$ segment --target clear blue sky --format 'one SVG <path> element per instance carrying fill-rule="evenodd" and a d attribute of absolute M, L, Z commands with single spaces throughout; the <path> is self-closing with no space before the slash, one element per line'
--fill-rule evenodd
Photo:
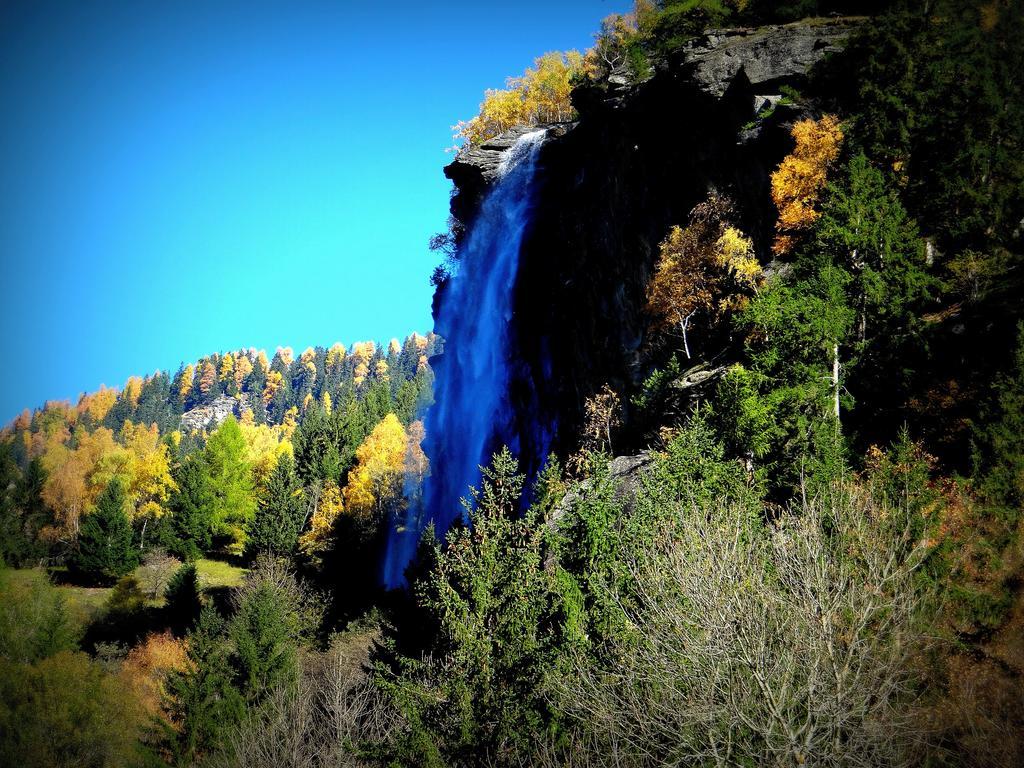
<path fill-rule="evenodd" d="M 6 0 L 0 4 L 0 273 L 6 370 L 0 378 L 0 423 L 48 399 L 72 399 L 103 384 L 119 386 L 130 375 L 175 368 L 210 352 L 246 347 L 304 346 L 399 336 L 430 328 L 428 277 L 437 259 L 425 248 L 429 234 L 444 229 L 450 185 L 442 174 L 452 123 L 473 115 L 485 87 L 497 87 L 546 50 L 588 47 L 601 17 L 630 4 L 624 0 L 565 0 L 515 3 L 459 2 L 211 2 Z"/>

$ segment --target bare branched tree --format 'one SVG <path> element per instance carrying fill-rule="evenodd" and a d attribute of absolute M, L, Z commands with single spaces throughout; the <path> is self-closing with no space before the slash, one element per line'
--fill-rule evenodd
<path fill-rule="evenodd" d="M 923 736 L 911 724 L 915 679 L 913 657 L 922 646 L 913 621 L 919 600 L 913 575 L 922 555 L 907 519 L 897 511 L 877 508 L 867 496 L 853 489 L 841 489 L 788 514 L 768 531 L 741 509 L 683 510 L 678 524 L 656 553 L 632 564 L 637 592 L 636 608 L 625 608 L 632 626 L 631 641 L 621 643 L 614 663 L 597 666 L 582 655 L 556 685 L 555 701 L 581 724 L 568 752 L 584 752 L 591 765 L 652 766 L 656 765 L 871 766 L 902 765 L 921 748 Z M 580 763 L 581 758 L 562 751 L 561 761 Z"/>
<path fill-rule="evenodd" d="M 170 579 L 182 564 L 180 560 L 170 555 L 163 548 L 156 548 L 147 553 L 144 558 L 138 575 L 141 585 L 150 599 L 155 600 L 161 596 Z"/>
<path fill-rule="evenodd" d="M 257 708 L 250 710 L 245 721 L 231 733 L 223 750 L 211 760 L 211 765 L 220 768 L 352 768 L 371 764 L 360 755 L 361 746 L 368 743 L 381 743 L 396 724 L 396 714 L 367 672 L 368 649 L 375 636 L 373 631 L 346 636 L 324 653 L 309 652 L 303 657 L 302 672 L 295 685 L 277 689 Z"/>

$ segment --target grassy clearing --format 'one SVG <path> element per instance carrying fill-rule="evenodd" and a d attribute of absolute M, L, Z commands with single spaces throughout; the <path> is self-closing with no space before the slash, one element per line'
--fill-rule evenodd
<path fill-rule="evenodd" d="M 246 573 L 247 569 L 233 565 L 225 561 L 208 559 L 200 559 L 195 562 L 201 586 L 206 589 L 229 588 L 240 586 Z"/>
<path fill-rule="evenodd" d="M 84 630 L 102 611 L 111 589 L 103 587 L 87 587 L 57 584 L 57 588 L 64 599 L 69 619 L 77 630 Z M 35 580 L 40 578 L 40 573 L 46 573 L 38 569 L 6 569 L 4 576 L 15 591 L 28 591 Z M 47 573 L 46 578 L 50 577 Z"/>
<path fill-rule="evenodd" d="M 70 621 L 81 632 L 103 614 L 106 603 L 112 591 L 112 587 L 101 587 L 83 586 L 65 583 L 61 572 L 57 570 L 48 575 L 64 599 Z M 196 562 L 201 587 L 214 590 L 237 587 L 241 584 L 247 570 L 220 560 L 201 559 Z M 28 589 L 33 579 L 38 578 L 38 569 L 5 569 L 6 576 L 14 589 Z M 163 596 L 147 600 L 147 606 L 158 607 L 163 604 Z M 141 567 L 136 570 L 136 577 L 142 577 Z"/>

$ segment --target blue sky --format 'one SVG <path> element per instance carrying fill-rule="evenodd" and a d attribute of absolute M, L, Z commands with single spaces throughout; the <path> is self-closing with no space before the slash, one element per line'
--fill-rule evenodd
<path fill-rule="evenodd" d="M 436 261 L 425 241 L 445 225 L 450 185 L 442 173 L 454 121 L 474 115 L 484 88 L 497 87 L 547 50 L 587 47 L 600 18 L 629 4 L 607 0 L 566 0 L 501 4 L 453 2 L 137 2 L 5 0 L 0 6 L 0 276 L 6 371 L 0 379 L 0 423 L 48 399 L 75 399 L 79 393 L 235 347 L 304 346 L 399 336 L 431 327 L 429 275 Z"/>

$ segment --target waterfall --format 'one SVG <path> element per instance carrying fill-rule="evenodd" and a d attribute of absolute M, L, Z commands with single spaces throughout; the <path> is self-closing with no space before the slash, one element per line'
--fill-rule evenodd
<path fill-rule="evenodd" d="M 404 571 L 414 555 L 421 531 L 431 521 L 441 536 L 463 512 L 459 501 L 481 480 L 479 465 L 488 463 L 491 453 L 503 444 L 520 448 L 509 390 L 511 358 L 509 328 L 512 312 L 512 301 L 523 237 L 529 221 L 537 154 L 546 134 L 543 129 L 521 135 L 502 157 L 497 176 L 458 254 L 458 269 L 445 288 L 438 309 L 436 329 L 445 340 L 443 353 L 435 366 L 435 402 L 426 413 L 424 450 L 431 463 L 421 498 L 422 508 L 410 498 L 405 523 L 392 529 L 384 562 L 384 582 L 389 588 L 404 585 Z"/>

